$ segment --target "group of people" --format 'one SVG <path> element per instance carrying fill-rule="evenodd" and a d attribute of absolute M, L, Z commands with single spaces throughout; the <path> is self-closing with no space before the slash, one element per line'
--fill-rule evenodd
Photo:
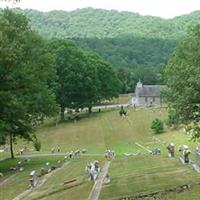
<path fill-rule="evenodd" d="M 100 164 L 98 160 L 96 160 L 92 162 L 87 165 L 85 169 L 86 174 L 88 179 L 92 181 L 95 181 L 97 178 L 100 171 Z"/>

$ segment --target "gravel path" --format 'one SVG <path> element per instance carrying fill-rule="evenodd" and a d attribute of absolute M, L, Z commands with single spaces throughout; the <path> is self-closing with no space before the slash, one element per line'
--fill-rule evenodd
<path fill-rule="evenodd" d="M 88 200 L 98 200 L 100 193 L 102 187 L 103 181 L 105 177 L 108 172 L 108 170 L 110 166 L 111 161 L 107 161 L 103 167 L 102 170 L 99 175 L 98 179 L 96 180 L 94 185 L 90 193 Z"/>

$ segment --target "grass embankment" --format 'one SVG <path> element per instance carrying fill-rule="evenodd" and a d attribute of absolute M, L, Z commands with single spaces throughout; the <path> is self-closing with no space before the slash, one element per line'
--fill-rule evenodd
<path fill-rule="evenodd" d="M 46 200 L 65 199 L 74 200 L 83 199 L 87 199 L 92 188 L 94 182 L 90 181 L 88 181 L 86 176 L 85 175 L 85 168 L 87 164 L 95 159 L 97 159 L 100 161 L 100 165 L 103 166 L 104 162 L 101 157 L 87 156 L 82 156 L 74 160 L 68 165 L 67 165 L 61 170 L 57 173 L 52 175 L 43 186 L 38 189 L 32 193 L 28 196 L 27 196 L 26 200 L 40 200 L 38 199 Z M 64 181 L 73 180 L 71 179 L 76 179 L 76 182 L 67 185 L 63 185 Z"/>
<path fill-rule="evenodd" d="M 150 125 L 153 119 L 157 117 L 161 119 L 166 119 L 166 110 L 153 108 L 149 109 L 139 109 L 135 110 L 131 108 L 128 111 L 128 117 L 124 118 L 119 116 L 119 110 L 116 110 L 107 112 L 95 113 L 89 117 L 82 118 L 77 123 L 71 122 L 62 123 L 55 126 L 55 122 L 50 121 L 46 123 L 37 130 L 37 134 L 42 144 L 42 148 L 40 153 L 50 153 L 52 147 L 59 145 L 62 153 L 78 149 L 87 149 L 87 153 L 92 157 L 80 157 L 70 163 L 57 173 L 53 174 L 43 186 L 26 198 L 29 199 L 59 199 L 82 200 L 87 198 L 92 187 L 92 183 L 84 180 L 84 171 L 86 163 L 91 160 L 100 158 L 94 154 L 102 154 L 107 148 L 115 150 L 118 155 L 112 163 L 110 168 L 111 184 L 103 188 L 101 195 L 101 199 L 110 199 L 125 196 L 133 196 L 141 192 L 149 193 L 149 192 L 162 190 L 183 184 L 189 184 L 199 180 L 199 175 L 192 171 L 191 167 L 187 166 L 183 166 L 179 163 L 178 158 L 172 159 L 167 158 L 166 143 L 171 142 L 176 143 L 176 148 L 182 144 L 188 144 L 192 149 L 198 144 L 189 141 L 189 137 L 181 131 L 173 131 L 165 129 L 165 133 L 158 135 L 153 135 L 150 129 Z M 10 172 L 6 173 L 3 169 L 7 169 L 4 163 L 13 161 L 6 160 L 0 162 L 1 167 L 0 170 L 8 176 L 10 176 L 9 180 L 1 186 L 0 195 L 4 197 L 3 199 L 7 200 L 11 199 L 28 188 L 28 176 L 31 170 L 35 169 L 39 169 L 48 161 L 58 160 L 57 156 L 53 157 L 41 157 L 32 159 L 30 165 L 26 167 L 24 172 L 20 172 L 13 176 Z M 190 195 L 194 200 L 199 199 L 198 186 L 193 186 L 191 190 L 180 194 L 173 198 L 179 200 L 185 195 L 184 200 L 189 200 Z M 154 146 L 161 149 L 162 155 L 158 157 L 153 157 L 145 150 L 135 144 L 136 142 L 151 150 Z M 62 186 L 63 181 L 72 178 L 77 178 L 78 182 L 68 186 Z M 124 157 L 123 153 L 136 153 L 139 152 L 146 155 Z M 21 143 L 19 142 L 14 149 L 20 149 Z"/>
<path fill-rule="evenodd" d="M 8 159 L 0 162 L 0 171 L 5 175 L 1 178 L 0 187 L 0 196 L 2 200 L 8 200 L 12 199 L 16 196 L 23 192 L 25 190 L 29 189 L 29 175 L 32 170 L 36 170 L 39 174 L 41 168 L 45 168 L 45 166 L 46 162 L 50 162 L 51 164 L 55 164 L 59 159 L 63 158 L 58 156 L 56 157 L 44 157 L 32 158 L 31 161 L 24 166 L 24 171 L 20 172 L 19 171 L 15 172 L 11 172 L 10 169 L 12 167 L 16 167 L 18 162 L 23 160 L 25 159 L 20 159 L 20 158 L 12 160 L 13 159 Z"/>
<path fill-rule="evenodd" d="M 140 156 L 134 156 L 126 157 L 120 156 L 115 159 L 112 163 L 110 170 L 111 184 L 104 186 L 101 192 L 100 199 L 104 200 L 117 199 L 124 197 L 129 197 L 134 196 L 138 194 L 145 193 L 149 193 L 158 191 L 162 191 L 179 186 L 185 184 L 190 184 L 195 183 L 199 181 L 200 175 L 194 173 L 190 166 L 184 166 L 178 162 L 177 158 L 170 158 L 159 156 L 152 156 L 142 155 Z"/>
<path fill-rule="evenodd" d="M 122 154 L 126 152 L 134 152 L 138 150 L 138 147 L 134 143 L 139 141 L 148 142 L 152 137 L 152 132 L 150 128 L 151 121 L 156 117 L 163 119 L 166 117 L 166 109 L 141 109 L 135 110 L 131 108 L 128 111 L 128 117 L 123 118 L 119 116 L 119 110 L 100 112 L 102 113 L 93 113 L 90 117 L 86 117 L 82 118 L 75 123 L 72 121 L 58 124 L 56 127 L 55 121 L 51 120 L 48 121 L 37 130 L 37 135 L 42 144 L 41 152 L 30 152 L 30 154 L 34 153 L 50 153 L 52 148 L 58 145 L 61 147 L 61 152 L 64 153 L 73 150 L 86 148 L 90 154 L 96 154 L 104 152 L 108 148 L 114 149 L 118 154 Z M 14 146 L 16 152 L 20 150 L 23 146 L 23 142 L 18 141 L 18 144 Z M 33 147 L 28 144 L 33 150 Z"/>
<path fill-rule="evenodd" d="M 151 121 L 156 117 L 164 118 L 166 114 L 165 110 L 155 109 L 154 111 L 150 110 L 143 110 L 143 109 L 134 111 L 134 109 L 128 109 L 128 118 L 123 118 L 119 116 L 119 110 L 108 112 L 97 113 L 90 117 L 79 120 L 77 123 L 65 123 L 59 124 L 56 128 L 54 124 L 51 126 L 43 127 L 38 130 L 38 136 L 42 144 L 41 152 L 50 152 L 51 148 L 54 146 L 60 145 L 61 151 L 65 152 L 74 149 L 80 149 L 84 148 L 88 150 L 88 153 L 92 154 L 101 153 L 105 151 L 105 149 L 110 148 L 115 150 L 119 154 L 127 152 L 134 152 L 138 150 L 138 146 L 135 146 L 135 142 L 140 141 L 149 141 L 152 135 L 150 128 Z"/>

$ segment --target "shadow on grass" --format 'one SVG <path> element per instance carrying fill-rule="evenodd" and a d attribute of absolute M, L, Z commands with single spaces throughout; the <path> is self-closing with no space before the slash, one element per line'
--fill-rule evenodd
<path fill-rule="evenodd" d="M 106 109 L 101 109 L 101 112 L 100 112 L 97 110 L 96 110 L 91 113 L 86 112 L 78 113 L 78 118 L 76 119 L 74 117 L 67 114 L 65 115 L 65 119 L 64 121 L 60 121 L 60 120 L 56 122 L 55 118 L 49 118 L 44 121 L 44 123 L 39 126 L 38 125 L 38 129 L 56 127 L 60 125 L 74 123 L 75 121 L 75 119 L 77 123 L 81 120 L 87 119 L 90 118 L 95 118 L 103 114 L 103 113 L 107 113 L 112 112 L 120 109 L 118 108 L 108 108 Z"/>

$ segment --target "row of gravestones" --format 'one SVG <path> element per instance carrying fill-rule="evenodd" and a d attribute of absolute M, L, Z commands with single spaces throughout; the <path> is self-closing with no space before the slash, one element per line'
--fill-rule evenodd
<path fill-rule="evenodd" d="M 33 151 L 35 150 L 33 149 L 28 148 L 25 144 L 21 149 L 19 149 L 16 153 L 17 156 L 23 155 L 28 152 Z"/>
<path fill-rule="evenodd" d="M 23 145 L 23 147 L 16 152 L 16 155 L 19 155 L 17 156 L 22 155 L 27 152 L 33 151 L 34 150 L 29 148 L 25 145 Z M 0 148 L 0 152 L 8 152 L 10 147 L 8 147 L 10 146 L 6 144 L 5 146 L 4 144 L 4 146 Z"/>
<path fill-rule="evenodd" d="M 89 179 L 87 180 L 95 181 L 97 179 L 100 172 L 100 164 L 98 160 L 94 160 L 96 161 L 93 161 L 88 164 L 87 165 L 85 169 L 86 177 Z"/>
<path fill-rule="evenodd" d="M 18 161 L 16 165 L 9 168 L 10 171 L 16 173 L 16 172 L 20 172 L 24 171 L 25 167 L 31 160 L 30 158 L 25 158 L 24 160 Z M 1 171 L 0 174 L 0 178 L 4 176 L 4 175 Z"/>
<path fill-rule="evenodd" d="M 86 153 L 86 149 L 82 149 L 82 150 L 71 151 L 65 154 L 67 155 L 64 156 L 64 160 L 58 160 L 56 164 L 57 165 L 51 165 L 50 162 L 47 162 L 45 165 L 45 167 L 41 168 L 39 175 L 36 172 L 36 170 L 31 171 L 29 178 L 30 185 L 31 187 L 35 187 L 37 185 L 39 178 L 40 177 L 41 177 L 52 172 L 54 170 L 58 168 L 61 168 L 63 164 L 64 163 L 68 161 L 70 159 L 72 159 L 76 157 L 82 153 Z"/>
<path fill-rule="evenodd" d="M 179 153 L 179 157 L 180 161 L 184 164 L 190 164 L 191 162 L 190 157 L 189 159 L 191 152 L 188 146 L 186 145 L 181 145 L 181 147 L 180 145 L 178 149 Z M 167 148 L 169 157 L 175 157 L 175 145 L 173 143 L 169 143 L 171 144 L 168 144 L 166 148 Z"/>
<path fill-rule="evenodd" d="M 57 164 L 51 165 L 51 163 L 50 162 L 46 162 L 45 167 L 42 167 L 40 170 L 39 174 L 37 174 L 36 170 L 31 171 L 29 177 L 30 186 L 32 187 L 36 187 L 39 180 L 39 177 L 41 177 L 45 175 L 50 173 L 56 169 L 61 168 L 64 162 L 63 162 L 60 160 L 59 160 L 55 163 Z"/>
<path fill-rule="evenodd" d="M 179 156 L 181 162 L 184 164 L 189 164 L 190 162 L 189 156 L 191 153 L 191 151 L 190 151 L 188 146 L 186 145 L 181 145 L 183 146 L 179 146 L 178 150 L 180 155 L 179 154 L 180 158 Z M 175 157 L 175 145 L 173 143 L 169 143 L 166 147 L 166 148 L 168 152 L 168 156 L 171 157 Z M 161 153 L 160 149 L 158 148 L 154 148 L 151 152 L 152 155 L 160 155 Z"/>
<path fill-rule="evenodd" d="M 19 171 L 20 172 L 24 171 L 25 166 L 32 160 L 29 158 L 25 158 L 25 159 L 18 162 L 16 166 L 14 166 L 10 167 L 10 171 L 15 172 Z"/>
<path fill-rule="evenodd" d="M 80 149 L 73 151 L 72 150 L 71 153 L 76 155 L 77 154 L 81 154 L 82 152 L 82 154 L 86 153 L 86 149 L 78 150 Z M 57 153 L 61 152 L 61 149 L 59 145 L 57 147 L 53 147 L 51 150 L 51 153 L 54 154 L 55 152 L 59 152 Z M 69 154 L 70 152 L 66 153 Z"/>
<path fill-rule="evenodd" d="M 82 154 L 84 154 L 88 151 L 86 149 L 78 150 L 80 149 L 73 151 L 71 151 L 66 153 L 65 159 L 70 158 L 71 159 Z"/>
<path fill-rule="evenodd" d="M 179 156 L 179 160 L 184 164 L 192 164 L 193 167 L 196 172 L 200 173 L 200 146 L 196 147 L 194 151 L 194 152 L 196 156 L 195 160 L 193 162 L 190 158 L 191 151 L 187 145 L 180 145 L 178 149 L 180 155 Z M 175 157 L 175 145 L 173 143 L 169 143 L 171 144 L 168 144 L 166 148 L 167 148 L 169 157 Z M 161 153 L 159 149 L 157 148 L 155 148 L 152 152 L 153 155 L 159 155 Z"/>
<path fill-rule="evenodd" d="M 85 170 L 85 172 L 87 179 L 91 181 L 95 181 L 98 177 L 101 170 L 100 166 L 100 162 L 97 160 L 95 160 L 86 165 Z M 104 154 L 105 159 L 110 160 L 116 156 L 114 155 L 116 155 L 114 150 L 107 149 Z M 107 173 L 106 176 L 104 178 L 103 183 L 106 184 L 110 183 L 110 177 Z"/>

